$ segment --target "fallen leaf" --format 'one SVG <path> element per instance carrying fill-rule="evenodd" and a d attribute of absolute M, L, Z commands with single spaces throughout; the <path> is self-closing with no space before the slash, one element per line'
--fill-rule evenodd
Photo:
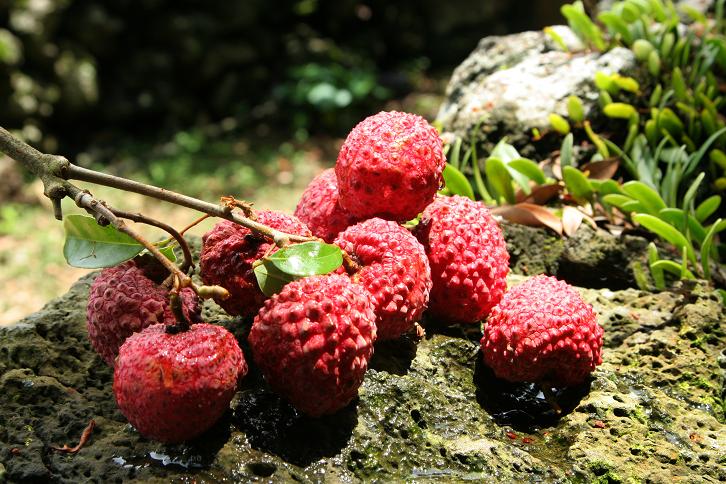
<path fill-rule="evenodd" d="M 582 172 L 589 172 L 588 178 L 600 180 L 604 180 L 611 179 L 618 169 L 620 161 L 618 157 L 611 157 L 606 159 L 590 162 L 585 164 L 580 168 Z"/>
<path fill-rule="evenodd" d="M 498 207 L 492 210 L 492 213 L 498 215 L 511 222 L 534 227 L 548 227 L 560 235 L 562 235 L 563 229 L 561 220 L 545 207 L 529 203 L 520 203 L 515 205 Z"/>
<path fill-rule="evenodd" d="M 525 194 L 521 189 L 516 194 L 516 201 L 519 203 L 533 203 L 539 205 L 544 205 L 559 194 L 562 190 L 563 187 L 557 183 L 552 184 L 542 185 L 534 187 L 529 195 Z"/>
<path fill-rule="evenodd" d="M 581 224 L 585 215 L 581 211 L 574 207 L 570 206 L 565 206 L 562 213 L 562 225 L 564 233 L 569 237 L 573 236 Z"/>

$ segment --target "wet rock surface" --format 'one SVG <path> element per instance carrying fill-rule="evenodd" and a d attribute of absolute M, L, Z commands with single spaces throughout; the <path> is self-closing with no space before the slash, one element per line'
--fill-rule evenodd
<path fill-rule="evenodd" d="M 726 479 L 726 429 L 724 422 L 726 343 L 724 308 L 716 292 L 703 285 L 679 286 L 671 291 L 652 293 L 631 289 L 581 289 L 583 296 L 595 307 L 605 331 L 604 361 L 586 384 L 558 391 L 557 398 L 564 411 L 557 416 L 534 385 L 508 383 L 497 379 L 481 361 L 478 326 L 448 327 L 429 320 L 426 338 L 418 342 L 408 338 L 378 344 L 358 400 L 337 414 L 319 419 L 304 418 L 267 388 L 254 364 L 222 421 L 193 443 L 171 446 L 149 441 L 138 435 L 117 410 L 111 388 L 112 372 L 90 347 L 85 329 L 85 304 L 92 275 L 81 279 L 68 293 L 17 324 L 0 330 L 0 482 L 119 482 L 135 478 L 146 482 L 283 481 L 322 482 L 388 480 L 431 481 L 627 482 L 631 480 L 662 482 L 674 479 L 692 482 L 718 482 Z M 557 273 L 595 271 L 577 265 L 587 247 L 611 247 L 604 252 L 627 260 L 627 242 L 592 242 L 598 234 L 585 232 L 563 242 L 533 228 L 518 238 L 511 235 L 518 230 L 505 227 L 515 269 L 526 263 L 530 269 L 554 267 Z M 215 304 L 206 304 L 205 320 L 227 326 L 245 345 L 250 323 L 224 316 Z M 75 444 L 91 418 L 97 423 L 89 442 L 74 456 L 50 450 L 51 445 Z M 542 254 L 557 254 L 545 261 L 524 244 L 538 243 Z M 521 282 L 525 276 L 513 274 L 510 284 Z"/>

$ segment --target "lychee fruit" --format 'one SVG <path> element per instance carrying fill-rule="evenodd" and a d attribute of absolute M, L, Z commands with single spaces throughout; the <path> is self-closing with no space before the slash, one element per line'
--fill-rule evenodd
<path fill-rule="evenodd" d="M 433 283 L 428 310 L 433 315 L 449 322 L 472 323 L 485 318 L 493 306 L 499 302 L 506 288 L 506 278 L 509 268 L 509 256 L 501 230 L 487 208 L 481 203 L 459 196 L 439 197 L 426 208 L 414 233 L 424 246 L 429 259 Z"/>
<path fill-rule="evenodd" d="M 442 147 L 442 141 L 436 129 L 423 118 L 417 115 L 393 111 L 379 113 L 365 119 L 353 128 L 342 146 L 336 163 L 335 172 L 338 180 L 339 202 L 342 207 L 360 219 L 376 217 L 398 221 L 406 221 L 415 218 L 432 200 L 442 184 L 442 173 L 446 162 Z"/>
<path fill-rule="evenodd" d="M 355 397 L 364 377 L 376 337 L 375 317 L 370 294 L 361 286 L 352 282 L 347 275 L 331 274 L 304 278 L 287 284 L 281 292 L 268 299 L 255 319 L 248 339 L 255 361 L 272 389 L 290 401 L 295 408 L 312 417 L 333 413 L 347 405 Z"/>
<path fill-rule="evenodd" d="M 335 243 L 350 255 L 364 267 L 353 276 L 354 281 L 366 288 L 373 297 L 378 339 L 393 339 L 412 329 L 415 323 L 419 321 L 427 305 L 432 284 L 430 268 L 424 248 L 410 232 L 395 222 L 374 218 L 349 227 L 336 238 Z"/>
<path fill-rule="evenodd" d="M 87 309 L 87 329 L 92 346 L 107 364 L 113 367 L 119 348 L 128 337 L 148 326 L 159 323 L 172 324 L 176 321 L 169 303 L 168 291 L 149 278 L 144 270 L 132 260 L 110 268 L 104 269 L 91 285 Z M 198 297 L 191 289 L 185 288 L 180 292 L 184 315 L 192 322 L 200 321 L 199 316 L 200 310 Z"/>
<path fill-rule="evenodd" d="M 592 306 L 586 303 L 572 286 L 553 277 L 536 276 L 509 290 L 492 310 L 485 327 L 481 345 L 484 361 L 494 372 L 496 376 L 514 382 L 528 382 L 541 383 L 558 388 L 576 385 L 583 382 L 596 366 L 602 363 L 601 352 L 603 331 L 597 322 Z"/>
<path fill-rule="evenodd" d="M 339 197 L 338 193 L 337 180 L 334 169 L 330 168 L 324 171 L 312 180 L 304 192 L 295 211 L 295 216 L 307 225 L 314 235 L 323 239 L 331 244 L 339 232 L 356 223 L 359 219 L 342 208 L 338 202 Z"/>
<path fill-rule="evenodd" d="M 203 236 L 203 244 L 200 260 L 200 274 L 205 284 L 222 286 L 230 292 L 230 297 L 224 300 L 214 299 L 228 314 L 238 316 L 252 316 L 259 310 L 266 298 L 259 288 L 251 265 L 267 253 L 274 253 L 277 249 L 271 241 L 234 222 L 222 220 Z M 274 211 L 261 210 L 256 212 L 258 222 L 283 232 L 303 236 L 313 236 L 305 224 L 295 217 Z"/>
<path fill-rule="evenodd" d="M 192 325 L 189 330 L 173 334 L 167 333 L 164 325 L 154 325 L 129 337 L 120 349 L 114 372 L 113 389 L 120 411 L 143 436 L 160 442 L 175 443 L 190 440 L 206 431 L 224 414 L 236 390 L 238 381 L 247 374 L 247 365 L 242 352 L 234 336 L 221 326 L 202 323 Z"/>

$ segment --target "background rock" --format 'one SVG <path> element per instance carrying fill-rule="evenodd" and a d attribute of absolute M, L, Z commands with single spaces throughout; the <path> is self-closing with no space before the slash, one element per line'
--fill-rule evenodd
<path fill-rule="evenodd" d="M 455 70 L 446 90 L 446 98 L 439 111 L 437 119 L 442 123 L 444 132 L 451 132 L 468 141 L 476 140 L 482 142 L 487 153 L 504 136 L 526 156 L 531 156 L 536 151 L 531 141 L 532 128 L 544 129 L 549 127 L 548 116 L 552 113 L 567 116 L 566 98 L 574 93 L 582 99 L 586 117 L 590 115 L 597 102 L 599 94 L 594 84 L 595 72 L 632 74 L 636 69 L 636 59 L 629 49 L 617 47 L 605 53 L 583 51 L 583 46 L 568 27 L 555 27 L 572 52 L 562 52 L 543 31 L 527 32 L 499 37 L 486 37 L 461 65 Z"/>

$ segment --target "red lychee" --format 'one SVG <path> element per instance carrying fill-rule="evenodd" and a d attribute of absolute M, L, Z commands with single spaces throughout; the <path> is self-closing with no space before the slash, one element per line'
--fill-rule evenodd
<path fill-rule="evenodd" d="M 203 246 L 200 258 L 200 274 L 205 284 L 222 286 L 230 292 L 230 298 L 223 300 L 214 300 L 230 315 L 252 316 L 259 310 L 266 298 L 259 288 L 252 266 L 254 262 L 268 252 L 273 253 L 277 250 L 271 241 L 253 233 L 250 229 L 224 219 L 203 236 Z M 256 212 L 258 222 L 284 232 L 304 236 L 312 236 L 310 230 L 296 217 L 273 211 L 261 210 Z"/>
<path fill-rule="evenodd" d="M 339 234 L 334 242 L 364 266 L 354 277 L 354 281 L 366 288 L 373 297 L 378 339 L 393 339 L 413 328 L 414 324 L 419 321 L 427 305 L 432 283 L 429 265 L 424 248 L 410 232 L 396 223 L 378 218 L 373 218 L 350 227 Z"/>
<path fill-rule="evenodd" d="M 119 348 L 129 336 L 151 325 L 159 323 L 173 324 L 175 319 L 168 300 L 168 291 L 150 279 L 135 261 L 128 261 L 115 267 L 104 269 L 91 285 L 87 309 L 87 327 L 91 344 L 106 363 L 113 367 Z M 181 292 L 183 310 L 186 317 L 193 322 L 199 321 L 200 308 L 198 298 L 191 289 L 185 288 Z"/>
<path fill-rule="evenodd" d="M 311 416 L 330 414 L 344 407 L 355 397 L 364 377 L 376 337 L 375 317 L 370 294 L 362 286 L 352 283 L 347 275 L 331 274 L 301 279 L 290 283 L 266 302 L 255 319 L 248 340 L 255 360 L 271 388 L 286 398 L 299 410 Z"/>
<path fill-rule="evenodd" d="M 464 197 L 453 196 L 449 197 L 438 197 L 424 212 L 415 232 L 419 240 L 424 246 L 429 259 L 433 283 L 430 299 L 429 310 L 432 315 L 450 322 L 472 323 L 483 319 L 501 298 L 506 288 L 509 259 L 505 241 L 497 223 L 484 205 Z"/>
<path fill-rule="evenodd" d="M 335 172 L 332 168 L 324 171 L 312 180 L 304 192 L 296 208 L 295 216 L 307 225 L 314 235 L 323 239 L 331 244 L 339 232 L 356 223 L 358 219 L 341 207 L 338 202 L 339 197 Z"/>
<path fill-rule="evenodd" d="M 365 119 L 352 129 L 341 148 L 335 169 L 338 182 L 339 202 L 342 207 L 360 219 L 375 217 L 398 221 L 405 221 L 415 218 L 433 199 L 442 182 L 442 174 L 446 161 L 442 149 L 442 141 L 436 129 L 423 118 L 417 115 L 393 111 L 379 113 Z"/>
<path fill-rule="evenodd" d="M 601 351 L 603 330 L 598 324 L 592 307 L 583 300 L 573 287 L 553 277 L 536 276 L 508 291 L 497 306 L 493 308 L 486 324 L 481 344 L 484 361 L 494 372 L 497 377 L 516 382 L 531 382 L 547 384 L 553 387 L 565 387 L 582 383 L 598 364 L 602 364 Z"/>
<path fill-rule="evenodd" d="M 206 431 L 219 419 L 228 407 L 237 387 L 238 380 L 246 376 L 247 366 L 243 354 L 234 336 L 223 327 L 203 323 L 192 325 L 189 330 L 173 334 L 167 333 L 164 325 L 154 325 L 129 337 L 120 349 L 114 373 L 113 389 L 120 411 L 143 436 L 162 442 L 175 443 L 190 440 Z"/>

